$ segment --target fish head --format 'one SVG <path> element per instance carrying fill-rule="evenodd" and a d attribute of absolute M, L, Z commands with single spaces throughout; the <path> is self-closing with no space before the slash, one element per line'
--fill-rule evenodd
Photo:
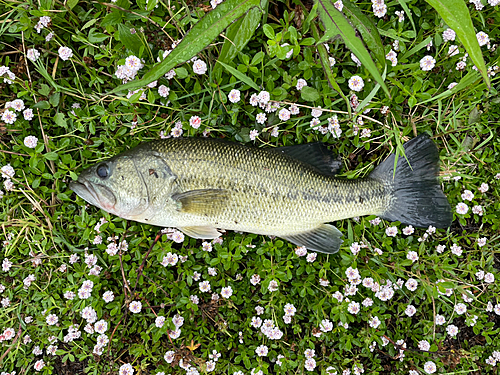
<path fill-rule="evenodd" d="M 78 177 L 77 181 L 70 183 L 70 188 L 79 196 L 89 203 L 117 216 L 127 219 L 145 222 L 143 215 L 151 216 L 152 207 L 164 191 L 169 191 L 175 178 L 172 172 L 164 160 L 153 152 L 125 152 L 125 153 L 99 163 L 83 171 Z"/>

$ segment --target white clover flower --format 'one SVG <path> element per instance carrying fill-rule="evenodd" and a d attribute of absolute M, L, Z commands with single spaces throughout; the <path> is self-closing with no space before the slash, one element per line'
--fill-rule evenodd
<path fill-rule="evenodd" d="M 457 204 L 456 208 L 456 212 L 459 214 L 465 215 L 468 211 L 469 210 L 469 206 L 466 204 L 462 202 L 461 202 Z"/>
<path fill-rule="evenodd" d="M 411 317 L 415 314 L 417 310 L 416 309 L 413 305 L 408 305 L 405 311 L 405 314 L 410 317 Z"/>
<path fill-rule="evenodd" d="M 386 235 L 390 237 L 396 237 L 397 233 L 398 235 L 398 231 L 397 227 L 393 226 L 391 227 L 386 228 Z"/>
<path fill-rule="evenodd" d="M 263 112 L 259 113 L 258 113 L 256 117 L 256 122 L 260 124 L 264 124 L 266 122 L 267 118 L 266 114 Z"/>
<path fill-rule="evenodd" d="M 290 118 L 291 113 L 290 112 L 288 109 L 284 108 L 280 110 L 278 116 L 281 121 L 288 121 Z"/>
<path fill-rule="evenodd" d="M 450 41 L 454 41 L 456 37 L 456 35 L 455 31 L 449 28 L 443 32 L 443 41 L 445 42 Z"/>
<path fill-rule="evenodd" d="M 6 109 L 3 113 L 1 118 L 3 122 L 4 122 L 7 124 L 12 124 L 16 121 L 17 117 L 17 114 L 13 111 L 8 110 L 10 109 Z"/>
<path fill-rule="evenodd" d="M 25 138 L 23 142 L 26 147 L 34 149 L 37 146 L 38 138 L 34 136 L 32 136 L 31 135 L 26 137 Z"/>
<path fill-rule="evenodd" d="M 139 301 L 132 301 L 129 306 L 129 309 L 131 312 L 136 314 L 140 312 L 142 308 L 142 303 Z"/>
<path fill-rule="evenodd" d="M 229 94 L 228 97 L 229 101 L 233 103 L 236 103 L 240 101 L 241 95 L 239 90 L 233 89 L 232 89 Z"/>
<path fill-rule="evenodd" d="M 409 251 L 407 254 L 407 259 L 411 260 L 413 262 L 417 261 L 419 258 L 418 253 L 414 251 Z"/>
<path fill-rule="evenodd" d="M 364 86 L 364 83 L 363 79 L 359 76 L 355 75 L 350 78 L 348 82 L 349 87 L 351 90 L 356 91 L 358 92 L 362 90 Z"/>
<path fill-rule="evenodd" d="M 259 131 L 255 129 L 252 129 L 249 134 L 249 138 L 252 140 L 255 140 L 258 136 L 259 135 Z"/>
<path fill-rule="evenodd" d="M 193 63 L 193 69 L 194 73 L 201 75 L 206 73 L 207 71 L 207 64 L 203 61 L 199 59 Z"/>
<path fill-rule="evenodd" d="M 34 62 L 35 61 L 40 57 L 40 53 L 37 49 L 33 48 L 27 50 L 27 58 L 32 61 Z"/>
<path fill-rule="evenodd" d="M 158 92 L 160 96 L 165 98 L 168 97 L 168 96 L 170 92 L 170 88 L 169 88 L 163 84 L 158 87 Z"/>
<path fill-rule="evenodd" d="M 198 116 L 192 116 L 189 121 L 191 127 L 195 128 L 193 129 L 198 129 L 200 127 L 201 123 L 201 118 Z"/>
<path fill-rule="evenodd" d="M 134 370 L 131 364 L 127 363 L 123 365 L 122 365 L 119 370 L 119 375 L 132 375 L 134 374 Z"/>
<path fill-rule="evenodd" d="M 221 296 L 226 299 L 230 298 L 232 296 L 233 292 L 233 291 L 230 285 L 226 287 L 222 288 L 221 292 Z"/>
<path fill-rule="evenodd" d="M 71 49 L 68 47 L 62 46 L 58 49 L 58 53 L 60 58 L 65 61 L 69 60 L 73 55 L 73 53 Z"/>
<path fill-rule="evenodd" d="M 429 71 L 433 69 L 435 65 L 436 61 L 432 56 L 426 56 L 420 60 L 420 66 L 423 71 Z"/>
<path fill-rule="evenodd" d="M 490 43 L 490 40 L 488 34 L 487 34 L 482 31 L 481 31 L 476 34 L 476 35 L 478 42 L 480 46 L 486 45 Z"/>
<path fill-rule="evenodd" d="M 259 345 L 255 350 L 256 354 L 260 357 L 267 356 L 268 352 L 268 347 L 264 345 Z"/>
<path fill-rule="evenodd" d="M 302 79 L 298 79 L 296 86 L 297 90 L 301 91 L 303 87 L 307 86 L 307 82 L 304 79 L 300 78 Z"/>

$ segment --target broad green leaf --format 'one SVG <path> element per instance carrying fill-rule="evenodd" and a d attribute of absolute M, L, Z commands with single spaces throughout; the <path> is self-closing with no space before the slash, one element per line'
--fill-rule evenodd
<path fill-rule="evenodd" d="M 219 61 L 220 64 L 233 75 L 240 80 L 253 88 L 258 91 L 260 91 L 259 87 L 251 78 L 247 76 L 243 73 L 236 69 L 224 63 Z"/>
<path fill-rule="evenodd" d="M 69 0 L 66 2 L 66 6 L 70 9 L 72 9 L 78 4 L 79 0 Z"/>
<path fill-rule="evenodd" d="M 95 24 L 98 20 L 99 19 L 94 18 L 92 19 L 91 19 L 84 24 L 80 29 L 79 27 L 79 31 L 82 31 L 91 26 Z"/>
<path fill-rule="evenodd" d="M 48 152 L 43 155 L 46 160 L 51 160 L 53 161 L 58 159 L 58 154 L 55 152 Z"/>
<path fill-rule="evenodd" d="M 343 11 L 351 21 L 360 33 L 368 48 L 372 51 L 379 62 L 382 66 L 386 66 L 386 62 L 384 48 L 376 26 L 369 17 L 364 14 L 356 5 L 348 0 L 343 1 L 344 6 Z"/>
<path fill-rule="evenodd" d="M 39 101 L 39 102 L 32 106 L 31 107 L 31 108 L 48 109 L 51 107 L 47 101 Z"/>
<path fill-rule="evenodd" d="M 481 74 L 488 88 L 490 88 L 490 81 L 487 75 L 487 71 L 480 46 L 479 45 L 469 12 L 466 4 L 464 0 L 426 0 L 439 14 L 450 28 L 452 28 L 462 43 L 473 62 Z"/>
<path fill-rule="evenodd" d="M 56 92 L 49 97 L 49 101 L 50 103 L 53 107 L 57 107 L 59 105 L 60 97 L 60 93 L 58 92 Z"/>
<path fill-rule="evenodd" d="M 132 81 L 126 84 L 119 86 L 110 92 L 113 93 L 125 90 L 132 90 L 139 87 L 142 87 L 157 79 L 178 65 L 190 59 L 206 47 L 225 29 L 233 22 L 251 9 L 260 5 L 260 0 L 227 0 L 220 4 L 214 9 L 207 13 L 202 19 L 198 21 L 186 35 L 181 42 L 163 61 L 156 65 L 144 75 L 142 79 Z"/>
<path fill-rule="evenodd" d="M 118 24 L 122 21 L 123 16 L 122 12 L 116 9 L 113 9 L 110 13 L 106 15 L 100 24 L 103 27 L 110 26 Z"/>
<path fill-rule="evenodd" d="M 261 50 L 254 55 L 250 64 L 250 65 L 255 66 L 258 64 L 259 64 L 262 62 L 265 55 Z"/>
<path fill-rule="evenodd" d="M 110 37 L 110 36 L 103 33 L 96 32 L 96 30 L 97 29 L 93 28 L 89 30 L 89 32 L 88 39 L 89 37 L 89 42 L 94 43 L 100 43 Z"/>
<path fill-rule="evenodd" d="M 319 99 L 321 97 L 320 96 L 317 90 L 311 87 L 307 86 L 305 87 L 303 87 L 301 91 L 301 98 L 306 101 L 313 102 Z"/>
<path fill-rule="evenodd" d="M 261 20 L 262 16 L 261 10 L 257 8 L 253 8 L 243 17 L 227 28 L 226 39 L 222 47 L 218 60 L 227 64 L 231 62 L 246 45 L 253 36 Z M 220 81 L 222 70 L 222 66 L 216 62 L 214 69 L 214 73 L 218 81 Z"/>
<path fill-rule="evenodd" d="M 175 69 L 176 75 L 179 79 L 183 79 L 187 77 L 189 73 L 188 73 L 187 69 L 183 68 L 184 67 L 180 67 Z"/>
<path fill-rule="evenodd" d="M 157 4 L 157 0 L 148 0 L 147 3 L 147 11 L 150 11 L 154 9 Z"/>
<path fill-rule="evenodd" d="M 57 125 L 65 128 L 67 127 L 67 123 L 65 118 L 65 114 L 60 112 L 54 116 L 54 121 Z"/>
<path fill-rule="evenodd" d="M 342 13 L 337 10 L 332 3 L 331 0 L 316 0 L 318 5 L 318 13 L 325 27 L 326 32 L 322 39 L 317 43 L 319 44 L 331 39 L 337 35 L 340 35 L 346 45 L 358 58 L 364 66 L 370 73 L 378 84 L 379 83 L 388 97 L 390 97 L 390 93 L 369 53 L 366 49 L 361 39 L 356 35 L 356 31 Z"/>
<path fill-rule="evenodd" d="M 118 28 L 120 40 L 125 46 L 125 47 L 133 52 L 136 56 L 140 57 L 140 47 L 142 46 L 142 42 L 140 38 L 136 33 L 132 35 L 131 28 L 122 24 L 118 24 Z"/>
<path fill-rule="evenodd" d="M 266 36 L 270 39 L 274 39 L 275 37 L 275 33 L 273 28 L 269 24 L 265 24 L 264 26 L 263 24 L 263 31 Z"/>

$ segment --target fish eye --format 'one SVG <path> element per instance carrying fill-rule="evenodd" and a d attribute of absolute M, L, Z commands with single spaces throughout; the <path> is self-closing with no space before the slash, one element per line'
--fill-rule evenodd
<path fill-rule="evenodd" d="M 107 164 L 102 164 L 98 166 L 96 171 L 98 176 L 103 179 L 107 178 L 109 175 L 109 169 Z"/>

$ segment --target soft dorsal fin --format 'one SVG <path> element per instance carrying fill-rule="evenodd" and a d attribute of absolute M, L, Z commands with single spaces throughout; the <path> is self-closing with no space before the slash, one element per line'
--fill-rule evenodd
<path fill-rule="evenodd" d="M 281 236 L 280 237 L 289 241 L 299 246 L 303 246 L 310 250 L 329 254 L 333 254 L 339 251 L 342 241 L 341 237 L 344 235 L 335 227 L 329 224 L 322 224 L 317 227 L 308 231 L 300 233 Z"/>
<path fill-rule="evenodd" d="M 320 142 L 299 145 L 279 147 L 274 149 L 277 152 L 281 152 L 291 157 L 311 166 L 320 173 L 326 175 L 333 176 L 339 173 L 341 166 L 341 162 L 333 157 L 326 145 Z"/>

